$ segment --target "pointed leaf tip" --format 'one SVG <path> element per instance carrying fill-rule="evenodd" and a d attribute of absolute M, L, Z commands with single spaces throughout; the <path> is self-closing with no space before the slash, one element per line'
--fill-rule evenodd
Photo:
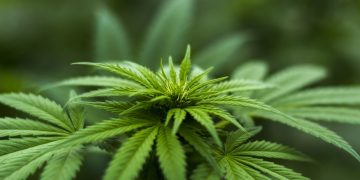
<path fill-rule="evenodd" d="M 185 58 L 186 59 L 190 59 L 191 53 L 191 46 L 188 44 L 186 49 Z"/>
<path fill-rule="evenodd" d="M 187 48 L 184 58 L 181 63 L 180 68 L 180 79 L 182 83 L 186 83 L 185 82 L 189 73 L 191 69 L 191 62 L 190 58 L 191 50 L 190 45 L 188 45 Z"/>

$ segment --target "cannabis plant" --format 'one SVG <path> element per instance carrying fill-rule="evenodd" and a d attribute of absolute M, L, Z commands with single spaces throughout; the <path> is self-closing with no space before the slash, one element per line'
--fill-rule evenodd
<path fill-rule="evenodd" d="M 325 73 L 320 69 L 310 66 L 297 67 L 279 73 L 261 82 L 266 72 L 265 64 L 253 63 L 239 67 L 231 78 L 223 77 L 213 79 L 208 76 L 212 68 L 204 70 L 196 66 L 191 66 L 189 47 L 184 58 L 179 66 L 174 65 L 171 56 L 166 66 L 161 61 L 159 70 L 155 72 L 143 66 L 131 62 L 109 63 L 93 63 L 83 62 L 74 64 L 93 66 L 119 76 L 91 76 L 68 79 L 51 85 L 52 88 L 62 86 L 80 86 L 99 87 L 77 95 L 73 94 L 64 108 L 45 98 L 31 94 L 15 93 L 0 95 L 0 102 L 39 118 L 35 120 L 16 118 L 2 118 L 0 125 L 1 139 L 0 175 L 1 179 L 24 179 L 45 165 L 41 179 L 72 179 L 81 164 L 83 151 L 95 147 L 107 152 L 112 158 L 103 179 L 196 179 L 309 179 L 285 166 L 274 163 L 269 159 L 277 159 L 308 162 L 313 160 L 295 149 L 279 144 L 262 140 L 249 141 L 262 129 L 255 124 L 257 119 L 271 120 L 291 126 L 345 150 L 360 161 L 360 157 L 346 141 L 332 131 L 311 120 L 324 120 L 359 124 L 358 111 L 350 106 L 360 104 L 358 88 L 329 88 L 301 91 L 299 89 L 323 77 Z M 99 119 L 97 123 L 84 127 L 85 114 L 83 110 L 86 106 L 113 113 L 110 119 Z"/>

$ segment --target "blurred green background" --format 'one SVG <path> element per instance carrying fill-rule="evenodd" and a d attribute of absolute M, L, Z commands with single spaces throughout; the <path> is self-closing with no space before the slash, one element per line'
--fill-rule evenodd
<path fill-rule="evenodd" d="M 71 62 L 128 59 L 138 62 L 147 62 L 150 67 L 155 67 L 161 57 L 172 55 L 177 59 L 181 57 L 187 44 L 191 44 L 193 57 L 200 66 L 214 65 L 219 68 L 215 75 L 230 74 L 234 68 L 244 62 L 256 59 L 268 62 L 272 72 L 292 65 L 308 63 L 321 65 L 329 69 L 329 78 L 320 85 L 346 85 L 359 84 L 360 66 L 360 1 L 356 0 L 238 0 L 187 0 L 177 3 L 171 3 L 171 0 L 117 0 L 99 1 L 94 0 L 60 1 L 38 0 L 0 0 L 0 92 L 19 91 L 35 91 L 37 87 L 50 82 L 70 77 L 97 73 L 83 67 L 71 66 Z M 308 136 L 278 124 L 266 123 L 262 137 L 298 148 L 318 160 L 319 164 L 291 164 L 289 165 L 305 175 L 314 179 L 335 180 L 339 179 L 350 180 L 360 179 L 360 164 L 345 153 L 333 147 Z M 106 159 L 89 155 L 78 179 L 98 179 L 106 165 Z M 356 150 L 360 153 L 359 126 L 329 124 L 328 127 L 335 130 L 353 145 Z M 45 93 L 52 98 L 64 103 L 64 91 L 56 90 Z M 14 114 L 4 107 L 0 106 L 1 116 Z"/>

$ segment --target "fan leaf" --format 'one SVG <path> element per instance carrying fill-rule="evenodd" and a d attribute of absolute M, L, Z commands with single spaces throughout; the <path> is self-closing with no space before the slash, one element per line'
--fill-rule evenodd
<path fill-rule="evenodd" d="M 104 180 L 111 180 L 118 179 L 120 180 L 125 179 L 130 180 L 136 178 L 150 152 L 155 139 L 159 128 L 158 126 L 154 126 L 137 132 L 131 137 L 123 144 L 115 155 L 108 168 L 105 175 Z"/>
<path fill-rule="evenodd" d="M 43 97 L 31 94 L 17 93 L 11 93 L 9 94 L 0 94 L 0 102 L 11 107 L 29 114 L 35 117 L 37 117 L 43 120 L 56 125 L 65 129 L 69 131 L 75 130 L 70 121 L 65 114 L 61 106 L 50 100 Z"/>
<path fill-rule="evenodd" d="M 337 122 L 342 123 L 356 124 L 360 124 L 360 111 L 355 109 L 348 108 L 334 107 L 301 107 L 297 108 L 293 108 L 285 110 L 283 111 L 295 117 L 303 118 L 312 120 L 321 121 Z"/>
<path fill-rule="evenodd" d="M 322 68 L 316 66 L 305 65 L 301 66 L 297 66 L 283 70 L 267 79 L 266 81 L 267 83 L 276 85 L 278 88 L 271 89 L 259 94 L 258 96 L 262 101 L 267 102 L 282 96 L 288 94 L 308 85 L 318 81 L 322 79 L 326 76 L 326 71 Z"/>
<path fill-rule="evenodd" d="M 81 147 L 73 147 L 75 148 L 70 148 L 65 151 L 58 153 L 55 154 L 48 162 L 41 176 L 41 180 L 72 180 L 75 176 L 77 171 L 79 170 L 82 163 L 82 158 L 83 158 L 79 151 Z"/>
<path fill-rule="evenodd" d="M 258 112 L 254 115 L 256 116 L 274 121 L 288 125 L 315 137 L 319 138 L 326 142 L 336 146 L 339 148 L 344 150 L 350 154 L 359 161 L 360 161 L 360 157 L 358 153 L 341 137 L 334 132 L 324 127 L 313 122 L 297 118 L 296 119 L 289 116 L 282 116 L 265 112 Z"/>
<path fill-rule="evenodd" d="M 283 145 L 278 144 L 265 141 L 253 141 L 255 142 L 250 142 L 242 145 L 234 149 L 232 154 L 240 156 L 249 156 L 253 157 L 270 158 L 284 159 L 288 160 L 305 161 L 311 161 L 311 159 L 302 153 L 296 150 Z"/>
<path fill-rule="evenodd" d="M 185 157 L 185 153 L 182 147 L 180 142 L 177 138 L 176 136 L 171 133 L 171 130 L 166 127 L 162 127 L 159 129 L 159 133 L 157 137 L 157 144 L 156 148 L 157 150 L 157 154 L 159 157 L 160 165 L 166 178 L 166 179 L 173 180 L 185 180 L 186 178 L 186 172 L 185 165 L 186 167 Z"/>

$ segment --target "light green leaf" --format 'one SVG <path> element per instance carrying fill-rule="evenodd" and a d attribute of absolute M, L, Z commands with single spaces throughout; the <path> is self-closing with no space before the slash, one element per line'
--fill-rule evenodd
<path fill-rule="evenodd" d="M 55 154 L 48 162 L 41 176 L 41 180 L 71 180 L 76 176 L 76 172 L 79 171 L 82 161 L 83 158 L 81 152 L 80 154 L 81 147 L 73 147 L 75 148 L 70 148 L 63 151 Z"/>
<path fill-rule="evenodd" d="M 213 69 L 213 67 L 211 67 L 207 69 L 198 73 L 194 74 L 191 77 L 188 83 L 187 82 L 187 87 L 191 87 L 196 85 L 196 84 L 208 81 L 208 75 Z M 196 68 L 195 69 L 196 71 Z"/>
<path fill-rule="evenodd" d="M 240 129 L 245 130 L 242 125 L 238 122 L 236 118 L 234 117 L 228 112 L 222 109 L 215 106 L 198 106 L 199 109 L 201 109 L 209 114 L 214 115 L 225 121 L 229 123 L 231 123 Z"/>
<path fill-rule="evenodd" d="M 182 62 L 181 63 L 180 67 L 179 78 L 182 86 L 185 82 L 186 82 L 187 78 L 188 75 L 191 70 L 191 66 L 190 53 L 191 53 L 190 46 L 188 45 L 185 56 Z"/>
<path fill-rule="evenodd" d="M 7 129 L 5 130 L 0 130 L 0 136 L 1 138 L 6 137 L 10 137 L 27 136 L 40 136 L 44 137 L 51 136 L 62 136 L 66 135 L 65 133 L 53 132 L 49 131 L 35 130 L 11 129 Z"/>
<path fill-rule="evenodd" d="M 233 78 L 231 79 L 237 80 L 241 79 L 250 80 L 259 81 L 263 79 L 267 73 L 268 69 L 267 65 L 263 62 L 257 61 L 251 61 L 240 66 L 236 69 L 231 77 Z"/>
<path fill-rule="evenodd" d="M 170 121 L 174 115 L 176 110 L 174 109 L 170 109 L 167 113 L 167 114 L 165 122 L 165 126 L 167 126 L 170 122 Z"/>
<path fill-rule="evenodd" d="M 282 180 L 296 179 L 299 180 L 309 180 L 309 179 L 301 175 L 302 174 L 297 173 L 292 170 L 280 165 L 275 164 L 271 162 L 265 161 L 261 159 L 254 158 L 248 157 L 243 157 L 239 158 L 233 158 L 235 159 L 239 162 L 245 165 L 252 167 L 261 171 L 277 179 Z"/>
<path fill-rule="evenodd" d="M 54 138 L 53 137 L 52 142 L 46 143 L 40 143 L 40 145 L 29 145 L 29 148 L 20 149 L 17 151 L 12 152 L 5 155 L 0 156 L 0 167 L 12 164 L 13 163 L 22 163 L 22 159 L 26 159 L 31 158 L 38 154 L 46 151 L 55 146 L 63 142 L 63 140 L 58 138 Z M 40 141 L 42 141 L 40 139 L 45 139 L 43 138 L 39 138 L 39 142 Z M 1 171 L 1 167 L 0 169 Z"/>
<path fill-rule="evenodd" d="M 177 72 L 173 63 L 173 60 L 171 56 L 170 56 L 168 60 L 168 66 L 170 77 L 172 81 L 173 84 L 176 84 L 178 80 Z"/>
<path fill-rule="evenodd" d="M 240 80 L 232 80 L 219 83 L 211 87 L 210 91 L 215 91 L 220 93 L 235 92 L 252 91 L 266 89 L 272 88 L 275 86 L 268 84 L 266 84 L 261 82 L 250 80 L 244 80 L 238 79 Z"/>
<path fill-rule="evenodd" d="M 81 104 L 84 105 L 92 106 L 96 108 L 106 110 L 106 111 L 118 114 L 122 113 L 124 110 L 128 109 L 134 105 L 130 102 L 116 101 L 104 101 L 100 102 L 96 101 L 92 102 L 86 102 L 82 101 Z"/>
<path fill-rule="evenodd" d="M 284 97 L 272 103 L 276 106 L 286 107 L 287 106 L 296 106 L 319 105 L 360 105 L 360 87 L 327 87 L 325 88 L 319 88 L 307 90 L 292 94 L 286 97 Z"/>
<path fill-rule="evenodd" d="M 195 150 L 199 152 L 200 155 L 204 157 L 207 162 L 211 165 L 218 175 L 222 173 L 220 173 L 220 168 L 216 161 L 212 152 L 212 151 L 211 147 L 207 144 L 205 139 L 204 139 L 193 130 L 192 130 L 188 127 L 183 127 L 185 128 L 181 128 L 179 132 L 182 137 L 192 146 L 193 146 Z"/>
<path fill-rule="evenodd" d="M 0 140 L 0 156 L 6 155 L 7 154 L 16 152 L 22 150 L 48 143 L 52 141 L 58 140 L 61 137 L 24 137 L 22 138 L 11 138 L 4 140 Z"/>
<path fill-rule="evenodd" d="M 32 130 L 37 131 L 52 132 L 55 134 L 62 135 L 66 135 L 66 131 L 62 129 L 50 125 L 42 122 L 29 119 L 15 118 L 10 118 L 6 117 L 4 118 L 0 118 L 0 131 L 5 130 Z"/>
<path fill-rule="evenodd" d="M 241 168 L 244 170 L 252 177 L 256 180 L 272 180 L 272 179 L 268 177 L 264 174 L 263 174 L 259 171 L 250 167 L 243 165 L 241 165 Z"/>
<path fill-rule="evenodd" d="M 84 127 L 85 121 L 85 112 L 84 105 L 83 107 L 80 103 L 79 105 L 80 99 L 76 99 L 73 101 L 69 102 L 66 109 L 69 117 L 76 130 L 82 129 Z M 70 91 L 70 96 L 69 98 L 71 99 L 77 96 L 76 92 L 74 91 Z"/>
<path fill-rule="evenodd" d="M 276 114 L 265 112 L 257 112 L 253 115 L 274 121 L 288 125 L 313 136 L 319 138 L 324 141 L 344 150 L 350 154 L 359 161 L 360 161 L 360 157 L 358 153 L 341 137 L 339 136 L 334 132 L 322 126 L 315 123 L 297 118 L 296 119 L 289 116 L 283 116 Z"/>
<path fill-rule="evenodd" d="M 302 88 L 308 85 L 318 81 L 322 79 L 326 76 L 326 71 L 322 68 L 316 66 L 305 65 L 301 66 L 297 66 L 283 70 L 267 79 L 266 82 L 270 84 L 274 84 L 278 87 L 276 88 L 264 91 L 256 95 L 263 101 L 267 102 L 283 96 Z"/>
<path fill-rule="evenodd" d="M 122 79 L 117 77 L 97 76 L 87 76 L 83 77 L 79 77 L 67 79 L 53 84 L 48 85 L 41 89 L 43 90 L 51 88 L 66 86 L 80 86 L 109 87 L 128 87 L 141 88 L 141 86 L 131 81 Z"/>
<path fill-rule="evenodd" d="M 54 147 L 62 142 L 62 140 L 58 140 L 51 142 L 35 146 L 9 153 L 0 157 L 0 179 L 5 179 L 7 178 L 11 180 L 14 179 L 25 179 L 29 175 L 33 173 L 37 169 L 42 166 L 43 163 L 49 159 L 55 151 L 49 150 L 52 148 L 59 150 Z"/>
<path fill-rule="evenodd" d="M 299 107 L 297 108 L 287 109 L 283 111 L 295 117 L 296 117 L 319 121 L 339 122 L 339 123 L 360 124 L 360 110 L 348 108 L 334 107 Z"/>
<path fill-rule="evenodd" d="M 62 107 L 54 102 L 47 99 L 43 97 L 31 94 L 15 93 L 8 94 L 0 94 L 0 103 L 2 103 L 9 106 L 39 118 L 43 120 L 61 127 L 72 132 L 74 128 L 69 120 L 63 111 Z"/>
<path fill-rule="evenodd" d="M 181 124 L 186 117 L 186 111 L 182 109 L 176 108 L 174 114 L 174 123 L 172 131 L 172 134 L 175 135 L 180 127 Z"/>
<path fill-rule="evenodd" d="M 242 164 L 239 163 L 230 157 L 225 157 L 221 159 L 219 163 L 225 170 L 226 176 L 225 176 L 227 180 L 237 180 L 242 179 L 251 180 L 255 180 L 249 173 L 242 168 Z"/>
<path fill-rule="evenodd" d="M 150 88 L 152 87 L 151 85 L 144 76 L 133 67 L 129 66 L 131 65 L 122 64 L 118 63 L 119 64 L 109 63 L 99 63 L 81 62 L 73 63 L 73 64 L 78 65 L 85 65 L 92 66 L 103 69 L 110 72 L 117 74 L 121 76 L 129 79 L 146 87 Z"/>
<path fill-rule="evenodd" d="M 189 82 L 188 88 L 189 86 L 189 90 L 188 93 L 190 94 L 200 90 L 204 90 L 201 88 L 209 88 L 210 90 L 211 85 L 216 85 L 216 83 L 220 82 L 228 78 L 229 77 L 219 77 L 221 78 L 212 79 L 204 81 L 199 83 L 200 82 L 194 82 L 197 84 L 190 84 Z M 201 91 L 200 92 L 201 94 Z"/>
<path fill-rule="evenodd" d="M 176 136 L 171 133 L 171 130 L 166 127 L 162 127 L 159 129 L 159 133 L 157 137 L 157 154 L 159 158 L 160 166 L 166 178 L 166 179 L 173 180 L 185 180 L 186 178 L 186 170 L 185 153 L 182 147 L 180 142 L 177 138 Z"/>
<path fill-rule="evenodd" d="M 163 89 L 163 87 L 159 81 L 160 78 L 159 78 L 157 74 L 152 71 L 148 68 L 132 62 L 130 61 L 126 61 L 125 60 L 124 65 L 126 65 L 133 68 L 134 70 L 135 71 L 139 73 L 144 77 L 145 77 L 147 81 L 151 84 L 153 88 L 159 89 Z"/>
<path fill-rule="evenodd" d="M 216 143 L 220 146 L 222 146 L 221 140 L 220 139 L 215 128 L 212 118 L 205 112 L 200 109 L 199 109 L 195 107 L 188 107 L 190 108 L 186 108 L 185 110 L 190 113 L 192 117 L 207 129 L 210 134 L 214 139 Z"/>
<path fill-rule="evenodd" d="M 216 105 L 224 105 L 237 106 L 249 108 L 252 108 L 256 110 L 263 110 L 273 112 L 275 112 L 275 110 L 269 106 L 265 104 L 260 101 L 252 99 L 245 97 L 229 95 L 225 96 L 222 96 L 210 97 L 206 99 L 200 100 L 198 103 L 198 105 L 209 105 L 207 104 Z"/>
<path fill-rule="evenodd" d="M 236 70 L 235 68 L 234 72 L 231 77 L 232 80 L 245 80 L 258 82 L 256 81 L 262 81 L 268 71 L 268 66 L 264 62 L 258 61 L 252 61 L 239 66 Z M 245 92 L 239 92 L 235 94 L 243 96 L 247 97 L 251 97 L 254 93 L 254 91 L 247 91 Z"/>
<path fill-rule="evenodd" d="M 273 158 L 290 160 L 303 161 L 311 161 L 311 159 L 304 154 L 296 150 L 286 146 L 280 144 L 264 141 L 253 141 L 255 142 L 250 142 L 242 145 L 234 149 L 232 152 L 233 155 L 242 156 L 260 157 L 263 158 Z"/>
<path fill-rule="evenodd" d="M 83 93 L 71 98 L 68 102 L 68 103 L 75 100 L 82 98 L 87 98 L 104 97 L 109 97 L 118 96 L 122 96 L 122 94 L 116 93 L 116 90 L 112 88 L 103 88 L 101 89 L 93 90 Z"/>
<path fill-rule="evenodd" d="M 224 147 L 224 151 L 225 153 L 229 153 L 233 152 L 235 148 L 241 145 L 246 141 L 260 132 L 262 128 L 260 127 L 253 127 L 251 128 L 247 128 L 246 131 L 236 130 L 238 131 L 229 132 L 226 138 L 225 144 Z"/>
<path fill-rule="evenodd" d="M 158 126 L 155 126 L 139 131 L 131 137 L 123 144 L 115 155 L 108 168 L 105 175 L 104 180 L 112 180 L 116 179 L 121 180 L 131 180 L 136 178 L 152 148 L 155 139 L 159 128 Z"/>
<path fill-rule="evenodd" d="M 45 154 L 40 156 L 35 159 L 27 160 L 26 163 L 21 162 L 21 166 L 20 166 L 13 170 L 15 171 L 9 171 L 7 166 L 1 170 L 0 174 L 0 178 L 6 180 L 25 180 L 28 176 L 32 174 L 38 169 L 50 158 L 51 158 L 52 153 L 47 153 Z M 2 172 L 11 172 L 5 176 L 3 176 Z"/>
<path fill-rule="evenodd" d="M 125 118 L 127 119 L 116 119 L 106 120 L 78 131 L 73 134 L 65 139 L 65 142 L 61 144 L 61 147 L 66 147 L 75 145 L 79 145 L 87 143 L 99 142 L 100 141 L 111 137 L 125 133 L 136 129 L 154 125 L 157 122 L 146 120 L 130 118 Z"/>

